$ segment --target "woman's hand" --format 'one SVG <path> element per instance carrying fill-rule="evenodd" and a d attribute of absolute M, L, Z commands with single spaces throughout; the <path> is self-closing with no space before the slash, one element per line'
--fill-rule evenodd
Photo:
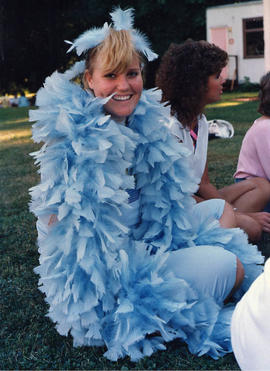
<path fill-rule="evenodd" d="M 266 212 L 256 212 L 252 213 L 245 213 L 254 219 L 261 225 L 263 231 L 268 232 L 270 232 L 270 213 Z"/>

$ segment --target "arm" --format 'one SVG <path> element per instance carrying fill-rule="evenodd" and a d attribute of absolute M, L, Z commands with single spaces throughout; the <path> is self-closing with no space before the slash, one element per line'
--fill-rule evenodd
<path fill-rule="evenodd" d="M 210 181 L 208 173 L 208 164 L 206 161 L 206 164 L 203 175 L 202 176 L 201 181 L 198 192 L 198 195 L 202 198 L 206 200 L 206 199 L 219 198 L 223 198 L 217 189 Z"/>
<path fill-rule="evenodd" d="M 206 200 L 204 199 L 199 196 L 197 195 L 199 194 L 193 194 L 192 198 L 193 197 L 195 199 L 196 203 L 198 203 Z"/>
<path fill-rule="evenodd" d="M 253 183 L 247 179 L 247 180 L 237 183 L 232 184 L 223 188 L 219 190 L 211 183 L 208 173 L 208 164 L 206 161 L 206 164 L 199 188 L 198 193 L 199 196 L 206 200 L 207 199 L 218 198 L 226 200 L 229 203 L 233 205 L 235 201 L 246 193 L 253 190 L 255 187 Z"/>
<path fill-rule="evenodd" d="M 264 120 L 263 124 L 260 128 L 260 126 L 256 127 L 256 131 L 253 132 L 255 146 L 256 148 L 256 153 L 258 160 L 258 167 L 261 167 L 267 178 L 270 182 L 270 163 L 269 159 L 270 153 L 270 120 Z"/>

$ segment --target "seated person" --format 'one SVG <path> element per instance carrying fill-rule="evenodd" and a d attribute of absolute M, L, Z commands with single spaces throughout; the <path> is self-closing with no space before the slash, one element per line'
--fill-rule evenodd
<path fill-rule="evenodd" d="M 11 107 L 18 107 L 18 102 L 19 100 L 16 93 L 14 96 L 15 97 L 10 98 L 9 103 Z"/>
<path fill-rule="evenodd" d="M 37 222 L 40 263 L 34 271 L 40 275 L 39 284 L 49 306 L 49 315 L 61 335 L 72 335 L 75 346 L 107 346 L 106 358 L 115 361 L 128 355 L 133 362 L 150 355 L 156 350 L 166 348 L 162 343 L 178 338 L 184 340 L 193 354 L 208 354 L 215 358 L 231 351 L 230 336 L 230 320 L 234 305 L 223 305 L 235 293 L 236 301 L 261 272 L 262 257 L 255 246 L 249 245 L 242 230 L 220 228 L 216 220 L 209 220 L 198 204 L 196 209 L 192 194 L 197 185 L 190 173 L 186 158 L 188 151 L 172 137 L 168 129 L 169 111 L 160 104 L 160 91 L 143 91 L 142 68 L 147 58 L 151 60 L 156 57 L 140 34 L 132 28 L 133 21 L 132 10 L 115 9 L 111 14 L 113 25 L 91 29 L 76 39 L 69 50 L 76 49 L 78 55 L 83 54 L 86 59 L 78 62 L 63 74 L 56 72 L 46 79 L 44 86 L 37 94 L 38 109 L 30 111 L 30 120 L 36 122 L 33 128 L 33 139 L 44 144 L 39 151 L 33 154 L 40 167 L 41 183 L 31 189 L 31 209 L 38 218 Z M 83 74 L 84 89 L 72 79 Z"/>
<path fill-rule="evenodd" d="M 188 41 L 180 45 L 172 44 L 163 57 L 157 74 L 156 83 L 162 90 L 164 102 L 169 102 L 171 106 L 171 112 L 174 116 L 171 121 L 171 130 L 174 135 L 189 148 L 192 153 L 189 159 L 199 181 L 199 187 L 196 198 L 197 202 L 209 199 L 218 198 L 226 200 L 236 211 L 237 226 L 245 230 L 251 240 L 259 240 L 262 230 L 270 233 L 270 214 L 261 211 L 270 197 L 270 183 L 261 177 L 249 179 L 237 184 L 230 185 L 218 190 L 210 181 L 208 174 L 207 158 L 208 138 L 208 123 L 203 113 L 206 105 L 218 101 L 222 93 L 224 80 L 221 74 L 222 69 L 226 66 L 228 59 L 227 53 L 216 46 L 205 41 Z"/>
<path fill-rule="evenodd" d="M 238 161 L 237 170 L 234 176 L 236 182 L 247 180 L 256 181 L 258 182 L 265 178 L 265 183 L 269 184 L 270 176 L 270 165 L 269 161 L 270 153 L 270 72 L 269 72 L 263 76 L 260 82 L 259 100 L 260 100 L 258 111 L 262 116 L 255 121 L 244 137 L 241 148 Z M 243 204 L 249 204 L 252 210 L 261 209 L 270 212 L 269 196 L 269 192 L 264 192 L 258 200 L 258 196 L 254 199 L 246 199 L 249 195 L 247 194 L 243 196 L 241 201 Z M 250 205 L 252 201 L 255 205 Z M 257 204 L 260 200 L 261 204 Z M 259 187 L 257 191 L 259 193 Z"/>
<path fill-rule="evenodd" d="M 27 107 L 29 106 L 29 102 L 27 98 L 25 96 L 24 92 L 22 92 L 21 95 L 18 100 L 18 106 L 21 107 Z"/>

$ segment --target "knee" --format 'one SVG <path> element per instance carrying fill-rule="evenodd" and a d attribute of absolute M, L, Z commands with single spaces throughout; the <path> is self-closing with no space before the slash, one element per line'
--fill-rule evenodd
<path fill-rule="evenodd" d="M 262 231 L 262 226 L 256 221 L 253 218 L 250 218 L 249 221 L 246 225 L 246 229 L 244 228 L 243 228 L 247 234 L 250 242 L 255 242 L 261 239 Z M 251 222 L 250 220 L 251 219 Z"/>
<path fill-rule="evenodd" d="M 242 283 L 244 279 L 245 273 L 244 268 L 242 264 L 238 258 L 236 258 L 236 276 L 235 283 L 230 293 L 226 299 L 225 299 L 224 303 L 228 303 L 232 295 L 238 290 Z"/>
<path fill-rule="evenodd" d="M 261 239 L 262 233 L 262 228 L 259 223 L 255 222 L 254 223 L 252 229 L 250 229 L 249 236 L 250 241 L 255 242 L 255 241 L 259 241 Z"/>
<path fill-rule="evenodd" d="M 243 230 L 244 230 L 246 234 L 247 234 L 250 241 L 258 241 L 261 237 L 262 232 L 262 228 L 260 224 L 252 218 L 250 216 L 239 213 L 236 217 L 237 226 Z"/>
<path fill-rule="evenodd" d="M 270 183 L 267 179 L 260 177 L 255 177 L 250 180 L 254 183 L 253 184 L 263 192 L 268 194 L 270 197 Z"/>

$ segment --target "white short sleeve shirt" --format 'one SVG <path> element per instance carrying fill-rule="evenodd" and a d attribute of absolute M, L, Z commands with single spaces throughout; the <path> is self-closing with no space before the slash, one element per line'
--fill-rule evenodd
<path fill-rule="evenodd" d="M 194 143 L 191 137 L 189 128 L 185 128 L 175 117 L 172 117 L 169 124 L 170 129 L 172 134 L 176 136 L 179 141 L 184 143 L 186 147 L 190 150 L 191 154 L 189 158 L 190 164 L 194 171 L 196 177 L 201 180 L 203 174 L 205 169 L 207 159 L 208 141 L 208 130 L 209 126 L 207 121 L 205 115 L 201 115 L 198 119 L 198 128 L 196 148 L 194 147 Z"/>

